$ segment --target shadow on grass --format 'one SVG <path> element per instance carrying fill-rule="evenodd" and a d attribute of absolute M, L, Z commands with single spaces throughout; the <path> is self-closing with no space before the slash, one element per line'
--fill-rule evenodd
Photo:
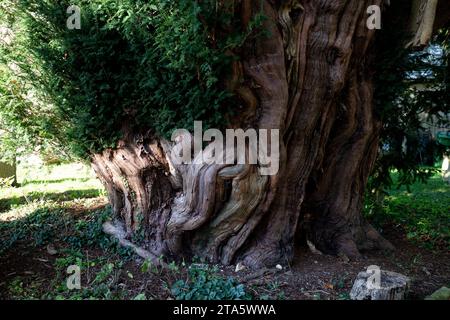
<path fill-rule="evenodd" d="M 26 247 L 33 246 L 38 247 L 54 241 L 60 241 L 73 245 L 88 245 L 93 243 L 96 238 L 102 239 L 107 237 L 102 230 L 102 223 L 109 217 L 110 212 L 107 206 L 91 208 L 86 208 L 81 215 L 73 215 L 70 208 L 56 207 L 48 207 L 44 206 L 35 210 L 26 216 L 16 220 L 10 221 L 0 221 L 0 258 L 4 252 L 20 244 L 21 247 Z"/>
<path fill-rule="evenodd" d="M 38 200 L 65 201 L 69 201 L 77 199 L 85 198 L 94 198 L 98 197 L 102 195 L 102 191 L 99 189 L 82 189 L 80 190 L 70 190 L 63 192 L 59 193 L 55 192 L 31 192 L 24 196 L 16 196 L 8 198 L 0 199 L 0 213 L 5 212 L 12 209 L 12 207 L 22 205 Z"/>
<path fill-rule="evenodd" d="M 90 180 L 92 180 L 92 178 L 62 178 L 64 179 L 45 180 L 26 180 L 24 181 L 19 185 L 24 186 L 32 184 L 51 184 L 55 183 L 74 182 L 86 182 Z"/>

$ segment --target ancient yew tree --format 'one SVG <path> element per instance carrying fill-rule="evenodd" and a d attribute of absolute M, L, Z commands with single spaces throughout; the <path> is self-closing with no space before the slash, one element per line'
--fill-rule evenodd
<path fill-rule="evenodd" d="M 12 30 L 17 24 L 31 31 L 26 40 L 17 30 L 16 46 L 33 43 L 29 50 L 14 58 L 24 74 L 34 76 L 35 91 L 44 92 L 39 98 L 55 107 L 48 112 L 48 117 L 56 117 L 59 121 L 46 124 L 47 134 L 58 136 L 61 144 L 73 153 L 89 158 L 95 171 L 106 187 L 116 224 L 122 227 L 127 239 L 138 244 L 155 256 L 174 258 L 200 256 L 216 263 L 230 264 L 239 262 L 252 267 L 287 263 L 292 259 L 295 246 L 307 239 L 323 252 L 358 257 L 363 250 L 392 249 L 392 245 L 364 220 L 361 212 L 366 184 L 379 151 L 379 137 L 382 124 L 373 103 L 377 56 L 385 47 L 425 46 L 435 29 L 447 23 L 448 7 L 445 1 L 321 0 L 288 0 L 158 1 L 78 1 L 81 11 L 81 27 L 70 30 L 66 25 L 68 3 L 53 5 L 46 1 L 19 1 L 11 1 L 10 20 Z M 192 127 L 195 120 L 203 121 L 206 127 L 280 130 L 280 166 L 277 175 L 261 176 L 257 165 L 202 164 L 178 164 L 173 160 L 171 130 Z M 367 19 L 381 19 L 381 30 L 374 29 Z M 391 32 L 401 35 L 394 44 L 385 40 Z M 371 5 L 381 8 L 381 17 L 371 15 L 377 11 L 367 11 Z M 39 61 L 39 67 L 29 67 Z"/>

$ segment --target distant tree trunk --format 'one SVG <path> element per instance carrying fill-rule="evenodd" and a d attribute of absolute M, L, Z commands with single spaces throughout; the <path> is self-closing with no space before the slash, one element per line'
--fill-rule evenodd
<path fill-rule="evenodd" d="M 279 174 L 270 177 L 261 176 L 255 166 L 203 165 L 174 165 L 170 155 L 172 144 L 149 133 L 128 131 L 117 148 L 92 156 L 93 167 L 106 186 L 113 210 L 129 235 L 144 234 L 146 248 L 157 256 L 180 257 L 202 256 L 213 262 L 229 264 L 239 261 L 251 267 L 288 263 L 292 258 L 298 233 L 324 252 L 358 257 L 363 249 L 392 249 L 392 245 L 381 237 L 363 218 L 361 212 L 366 183 L 377 155 L 381 124 L 374 114 L 372 68 L 374 31 L 367 28 L 367 8 L 371 5 L 383 5 L 383 0 L 360 0 L 270 1 L 262 1 L 266 19 L 264 26 L 270 33 L 270 37 L 259 37 L 246 43 L 240 55 L 241 60 L 234 65 L 234 77 L 228 85 L 241 97 L 245 112 L 233 120 L 233 126 L 243 128 L 280 129 L 281 161 Z M 245 25 L 261 8 L 260 1 L 235 1 L 235 11 Z"/>

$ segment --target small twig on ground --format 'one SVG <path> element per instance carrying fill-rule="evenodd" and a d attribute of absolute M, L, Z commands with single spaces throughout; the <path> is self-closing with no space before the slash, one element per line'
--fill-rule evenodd
<path fill-rule="evenodd" d="M 315 293 L 323 293 L 329 295 L 332 293 L 329 293 L 323 290 L 317 289 L 319 290 L 313 290 L 305 291 L 301 292 L 304 294 Z"/>

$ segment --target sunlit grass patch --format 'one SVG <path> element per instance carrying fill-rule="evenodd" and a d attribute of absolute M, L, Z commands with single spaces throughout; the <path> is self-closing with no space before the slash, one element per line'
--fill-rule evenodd
<path fill-rule="evenodd" d="M 107 203 L 104 189 L 89 167 L 80 163 L 47 166 L 36 164 L 29 165 L 25 163 L 18 168 L 20 187 L 4 187 L 0 189 L 0 252 L 9 249 L 18 241 L 26 240 L 38 246 L 43 245 L 57 237 L 62 230 L 66 230 L 68 225 L 77 219 L 76 214 L 80 213 L 84 215 L 97 209 L 102 209 Z"/>
<path fill-rule="evenodd" d="M 0 221 L 9 221 L 22 218 L 42 207 L 52 208 L 56 206 L 65 208 L 78 207 L 87 207 L 99 205 L 104 205 L 106 201 L 106 195 L 102 185 L 88 166 L 76 163 L 74 164 L 65 164 L 57 166 L 27 165 L 19 166 L 18 172 L 20 187 L 5 187 L 0 189 Z"/>
<path fill-rule="evenodd" d="M 392 223 L 396 226 L 404 229 L 408 239 L 422 246 L 432 248 L 436 246 L 450 247 L 450 187 L 438 174 L 429 179 L 427 183 L 416 183 L 410 186 L 409 191 L 404 187 L 390 189 L 388 194 L 384 199 L 381 210 L 371 217 L 377 225 L 382 225 L 388 223 Z"/>

